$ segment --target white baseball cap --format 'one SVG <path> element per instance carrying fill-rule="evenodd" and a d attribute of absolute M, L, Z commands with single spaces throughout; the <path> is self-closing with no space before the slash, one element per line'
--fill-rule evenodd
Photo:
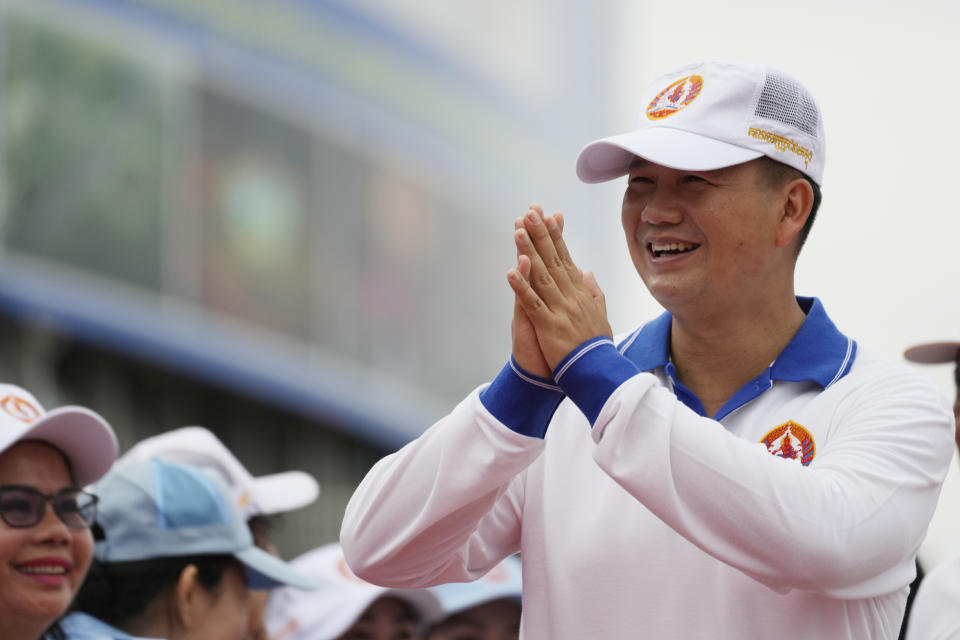
<path fill-rule="evenodd" d="M 627 174 L 634 155 L 673 169 L 696 171 L 719 169 L 766 156 L 797 169 L 821 186 L 825 161 L 825 138 L 818 104 L 804 86 L 784 72 L 758 64 L 709 61 L 686 66 L 657 78 L 642 95 L 644 107 L 635 130 L 595 141 L 584 147 L 577 160 L 577 175 L 586 183 L 602 182 Z"/>
<path fill-rule="evenodd" d="M 257 547 L 244 518 L 231 501 L 230 493 L 218 476 L 198 468 L 156 459 L 147 461 L 119 463 L 94 486 L 100 499 L 97 518 L 100 534 L 95 547 L 96 558 L 105 563 L 129 562 L 156 558 L 224 554 L 233 556 L 244 565 L 250 589 L 272 589 L 282 585 L 292 585 L 307 589 L 315 587 L 313 581 L 275 556 Z"/>
<path fill-rule="evenodd" d="M 303 471 L 288 471 L 254 477 L 222 442 L 208 429 L 198 426 L 190 426 L 172 430 L 140 441 L 121 457 L 121 461 L 141 461 L 156 458 L 202 468 L 217 473 L 226 484 L 245 519 L 258 515 L 267 515 L 292 510 L 309 505 L 319 496 L 320 488 L 314 477 Z"/>
<path fill-rule="evenodd" d="M 74 482 L 80 487 L 94 482 L 107 472 L 117 457 L 118 447 L 117 439 L 110 425 L 98 414 L 87 408 L 78 406 L 63 406 L 47 412 L 31 393 L 16 385 L 0 384 L 0 453 L 22 440 L 39 440 L 49 443 L 61 451 L 68 461 Z"/>
<path fill-rule="evenodd" d="M 347 565 L 339 543 L 331 543 L 309 551 L 290 561 L 290 566 L 319 583 L 319 588 L 309 592 L 289 587 L 272 592 L 266 608 L 265 623 L 268 633 L 273 640 L 333 640 L 349 629 L 372 603 L 381 597 L 394 597 L 408 604 L 422 623 L 437 619 L 443 612 L 435 595 L 429 589 L 392 589 L 371 584 L 355 576 Z"/>
<path fill-rule="evenodd" d="M 904 357 L 908 360 L 919 363 L 926 364 L 949 363 L 957 362 L 960 351 L 960 342 L 935 342 L 916 345 L 907 349 L 904 353 Z"/>
<path fill-rule="evenodd" d="M 443 584 L 429 588 L 438 598 L 443 609 L 443 618 L 485 603 L 503 599 L 513 600 L 520 603 L 522 595 L 522 579 L 521 562 L 516 556 L 510 556 L 504 560 L 479 579 L 469 582 Z M 433 621 L 435 623 L 441 621 L 438 619 Z"/>

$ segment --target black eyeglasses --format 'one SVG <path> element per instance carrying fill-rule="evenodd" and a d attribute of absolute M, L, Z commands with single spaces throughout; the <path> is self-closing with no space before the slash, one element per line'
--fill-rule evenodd
<path fill-rule="evenodd" d="M 65 488 L 53 494 L 44 494 L 32 487 L 19 485 L 7 485 L 0 487 L 0 518 L 9 526 L 15 528 L 27 528 L 37 525 L 44 517 L 47 501 L 51 503 L 56 514 L 68 527 L 79 530 L 89 528 L 96 519 L 97 496 L 75 488 Z"/>

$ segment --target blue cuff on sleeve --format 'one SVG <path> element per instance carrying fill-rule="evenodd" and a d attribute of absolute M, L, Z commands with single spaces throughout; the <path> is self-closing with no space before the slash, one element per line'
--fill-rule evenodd
<path fill-rule="evenodd" d="M 512 357 L 487 388 L 480 393 L 479 398 L 486 409 L 501 422 L 512 430 L 523 435 L 544 438 L 549 423 L 563 396 L 562 390 L 551 380 L 525 372 Z"/>
<path fill-rule="evenodd" d="M 603 335 L 584 343 L 565 357 L 557 366 L 552 374 L 562 390 L 577 406 L 587 418 L 592 426 L 610 395 L 624 382 L 638 373 L 636 366 L 618 351 L 611 340 Z"/>

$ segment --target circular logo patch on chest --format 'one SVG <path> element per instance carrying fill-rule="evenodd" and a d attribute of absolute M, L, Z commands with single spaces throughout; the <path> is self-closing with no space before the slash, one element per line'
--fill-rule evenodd
<path fill-rule="evenodd" d="M 771 430 L 763 437 L 761 441 L 770 453 L 776 456 L 789 459 L 799 459 L 802 464 L 807 467 L 813 459 L 816 451 L 814 439 L 807 429 L 791 420 Z"/>

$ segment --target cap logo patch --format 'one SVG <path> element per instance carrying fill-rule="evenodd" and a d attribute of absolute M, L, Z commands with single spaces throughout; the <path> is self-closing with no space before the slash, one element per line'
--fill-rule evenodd
<path fill-rule="evenodd" d="M 13 418 L 29 424 L 42 416 L 41 411 L 27 400 L 15 395 L 7 395 L 0 402 L 0 408 L 6 413 Z"/>
<path fill-rule="evenodd" d="M 748 131 L 748 135 L 753 138 L 770 143 L 780 152 L 791 152 L 801 157 L 804 161 L 804 167 L 806 168 L 812 159 L 813 152 L 793 140 L 756 127 L 749 127 Z"/>
<path fill-rule="evenodd" d="M 673 115 L 690 104 L 699 96 L 703 86 L 703 77 L 694 74 L 676 81 L 655 96 L 646 109 L 647 117 L 652 120 L 659 120 Z"/>
<path fill-rule="evenodd" d="M 815 443 L 813 437 L 807 429 L 791 420 L 773 429 L 764 436 L 761 441 L 770 453 L 776 456 L 788 459 L 799 459 L 804 466 L 808 466 L 815 456 Z"/>

